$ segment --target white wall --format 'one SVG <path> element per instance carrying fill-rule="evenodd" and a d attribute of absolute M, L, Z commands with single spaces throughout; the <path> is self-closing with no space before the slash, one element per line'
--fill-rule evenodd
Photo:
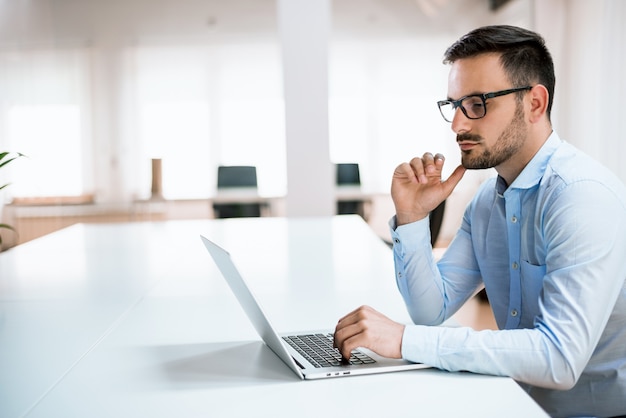
<path fill-rule="evenodd" d="M 287 194 L 285 204 L 287 216 L 332 216 L 335 212 L 334 183 L 334 173 L 330 158 L 329 135 L 329 118 L 328 63 L 331 20 L 330 0 L 278 0 L 278 9 L 284 84 L 285 122 L 287 161 Z"/>
<path fill-rule="evenodd" d="M 606 165 L 626 183 L 626 166 L 622 161 L 626 148 L 621 122 L 624 114 L 622 100 L 626 93 L 626 83 L 624 79 L 626 72 L 626 31 L 623 24 L 626 20 L 626 2 L 619 0 L 559 0 L 543 1 L 535 0 L 534 22 L 536 30 L 545 35 L 554 56 L 557 77 L 553 115 L 553 125 L 562 138 L 578 147 Z"/>
<path fill-rule="evenodd" d="M 352 41 L 367 44 L 378 39 L 395 40 L 410 38 L 436 39 L 437 45 L 446 45 L 471 28 L 484 24 L 508 23 L 531 27 L 544 34 L 554 55 L 557 68 L 557 88 L 554 116 L 555 127 L 563 137 L 603 161 L 626 181 L 626 166 L 620 162 L 626 146 L 620 135 L 621 98 L 626 94 L 623 78 L 625 37 L 621 22 L 626 21 L 625 2 L 618 0 L 516 0 L 497 13 L 488 12 L 488 0 L 417 1 L 413 0 L 333 0 L 332 5 L 332 42 Z M 4 51 L 43 45 L 86 45 L 94 51 L 94 86 L 93 145 L 89 150 L 96 164 L 92 165 L 94 189 L 102 201 L 120 201 L 128 194 L 126 181 L 135 168 L 128 156 L 134 154 L 133 146 L 121 134 L 127 121 L 115 113 L 123 100 L 118 73 L 125 46 L 141 44 L 166 45 L 184 42 L 203 44 L 250 42 L 280 42 L 277 2 L 268 0 L 229 1 L 209 0 L 162 0 L 157 3 L 149 0 L 40 0 L 36 2 L 1 2 L 0 7 L 0 46 Z M 458 192 L 458 208 L 462 208 L 479 179 L 463 180 L 465 189 Z M 421 58 L 429 62 L 441 59 L 442 50 Z M 321 155 L 327 153 L 328 144 L 322 140 L 315 149 Z M 304 184 L 310 180 L 310 173 L 304 173 L 307 178 L 293 179 L 294 184 Z M 328 198 L 328 188 L 322 187 L 320 197 L 323 202 Z M 431 74 L 415 74 L 416 79 L 434 79 Z M 397 158 L 407 159 L 413 156 L 403 151 Z M 378 154 L 373 154 L 369 161 L 374 168 Z M 297 176 L 297 170 L 289 169 L 290 176 Z M 459 156 L 449 155 L 450 164 Z M 389 152 L 383 145 L 377 152 Z M 451 210 L 456 220 L 459 210 Z M 390 171 L 383 167 L 379 173 Z M 387 178 L 378 181 L 385 185 Z"/>

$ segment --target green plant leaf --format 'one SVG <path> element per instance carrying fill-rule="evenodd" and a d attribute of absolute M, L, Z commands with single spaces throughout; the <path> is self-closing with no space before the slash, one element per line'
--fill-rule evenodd
<path fill-rule="evenodd" d="M 25 157 L 25 155 L 21 153 L 0 152 L 0 168 L 8 164 L 16 159 L 21 157 Z M 8 229 L 15 232 L 17 231 L 11 226 L 7 224 L 0 224 L 0 229 Z M 0 186 L 0 190 L 5 188 L 11 184 L 9 183 Z M 2 240 L 2 236 L 0 234 L 0 252 L 1 250 Z M 15 154 L 17 156 L 11 156 Z"/>
<path fill-rule="evenodd" d="M 21 153 L 17 153 L 17 156 L 11 158 L 5 161 L 0 163 L 0 167 L 2 167 L 7 164 L 18 158 L 23 157 L 25 157 L 25 155 Z M 11 153 L 8 152 L 4 152 L 0 153 L 0 161 L 1 161 Z"/>

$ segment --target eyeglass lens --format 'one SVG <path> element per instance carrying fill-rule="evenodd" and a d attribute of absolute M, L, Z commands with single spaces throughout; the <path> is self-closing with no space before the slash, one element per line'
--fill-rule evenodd
<path fill-rule="evenodd" d="M 463 99 L 459 106 L 467 118 L 474 119 L 478 119 L 484 117 L 486 108 L 483 98 L 479 96 L 470 96 Z M 456 108 L 453 102 L 447 102 L 441 104 L 440 108 L 442 115 L 447 121 L 451 122 L 454 117 Z"/>

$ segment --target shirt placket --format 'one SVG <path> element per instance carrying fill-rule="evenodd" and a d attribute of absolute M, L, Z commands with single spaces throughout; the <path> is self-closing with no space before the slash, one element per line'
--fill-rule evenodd
<path fill-rule="evenodd" d="M 509 274 L 510 288 L 508 311 L 507 319 L 505 329 L 513 329 L 519 326 L 521 318 L 521 272 L 520 247 L 521 243 L 520 216 L 521 211 L 520 198 L 520 194 L 514 190 L 510 190 L 505 195 L 506 224 L 508 237 L 509 249 Z"/>

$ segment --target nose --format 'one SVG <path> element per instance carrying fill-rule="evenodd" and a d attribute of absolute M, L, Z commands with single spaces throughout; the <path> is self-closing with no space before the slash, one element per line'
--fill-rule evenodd
<path fill-rule="evenodd" d="M 451 127 L 452 131 L 457 134 L 461 133 L 470 132 L 471 119 L 467 118 L 460 107 L 455 109 L 454 116 L 452 120 Z"/>

